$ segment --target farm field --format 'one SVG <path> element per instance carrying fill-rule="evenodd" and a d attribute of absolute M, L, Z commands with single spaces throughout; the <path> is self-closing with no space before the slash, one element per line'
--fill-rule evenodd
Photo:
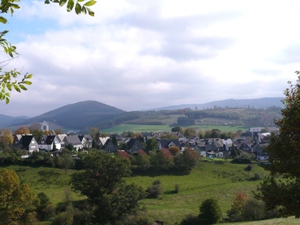
<path fill-rule="evenodd" d="M 151 132 L 166 131 L 170 132 L 172 127 L 171 127 L 167 125 L 145 125 L 127 124 L 123 124 L 125 125 L 120 125 L 112 128 L 101 130 L 101 133 L 116 133 L 120 134 L 127 131 L 138 132 L 140 133 L 145 132 Z M 227 126 L 221 125 L 217 126 L 199 125 L 195 125 L 191 126 L 188 126 L 193 128 L 198 131 L 201 130 L 207 130 L 218 129 L 222 131 L 223 132 L 228 132 L 230 131 L 235 132 L 238 130 L 246 131 L 249 127 L 241 126 Z M 183 127 L 181 128 L 185 128 L 187 127 Z"/>
<path fill-rule="evenodd" d="M 251 199 L 253 190 L 254 191 L 261 180 L 251 181 L 254 176 L 262 177 L 267 176 L 268 172 L 258 165 L 254 165 L 252 171 L 246 171 L 244 170 L 247 165 L 232 164 L 228 161 L 211 161 L 202 161 L 198 168 L 194 169 L 190 175 L 175 175 L 161 174 L 153 172 L 146 175 L 137 175 L 126 178 L 126 183 L 135 183 L 146 189 L 154 180 L 160 180 L 163 190 L 163 194 L 160 199 L 145 199 L 140 202 L 142 206 L 146 209 L 148 216 L 153 220 L 163 220 L 166 225 L 170 225 L 180 221 L 188 214 L 198 215 L 199 211 L 199 207 L 202 201 L 212 197 L 217 199 L 222 208 L 223 215 L 224 217 L 231 204 L 236 193 L 241 192 L 245 192 Z M 23 182 L 27 183 L 35 193 L 43 192 L 47 194 L 55 206 L 65 200 L 65 191 L 69 189 L 69 184 L 70 175 L 76 171 L 69 170 L 65 175 L 65 170 L 50 168 L 46 168 L 40 167 L 36 168 L 17 166 L 9 166 L 8 169 L 14 169 L 18 174 Z M 77 200 L 85 197 L 73 192 L 72 193 L 72 199 Z M 179 193 L 174 193 L 175 184 L 179 185 Z"/>

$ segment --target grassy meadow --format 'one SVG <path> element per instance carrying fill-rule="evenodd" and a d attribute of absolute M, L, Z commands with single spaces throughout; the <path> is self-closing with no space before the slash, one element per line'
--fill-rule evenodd
<path fill-rule="evenodd" d="M 153 220 L 164 220 L 166 225 L 170 225 L 180 221 L 188 214 L 198 215 L 199 211 L 199 207 L 202 201 L 212 197 L 218 200 L 224 216 L 229 208 L 236 193 L 241 192 L 245 192 L 250 199 L 252 196 L 252 191 L 255 191 L 257 186 L 262 180 L 253 181 L 252 178 L 258 176 L 262 178 L 269 173 L 256 164 L 251 171 L 245 171 L 246 165 L 232 164 L 228 161 L 212 160 L 207 160 L 200 163 L 199 167 L 193 170 L 191 174 L 187 175 L 174 175 L 162 174 L 154 171 L 145 175 L 136 175 L 125 178 L 127 183 L 135 183 L 146 189 L 154 180 L 160 180 L 163 190 L 163 194 L 160 199 L 145 199 L 141 201 L 141 204 L 147 211 L 148 216 Z M 47 193 L 53 204 L 57 205 L 65 200 L 65 193 L 69 188 L 70 175 L 76 171 L 69 170 L 66 174 L 64 170 L 59 169 L 38 167 L 38 168 L 15 166 L 9 166 L 8 169 L 14 169 L 18 174 L 23 182 L 26 182 L 36 194 L 40 192 Z M 85 198 L 76 193 L 72 192 L 72 200 Z M 175 194 L 175 184 L 179 185 L 179 192 Z"/>

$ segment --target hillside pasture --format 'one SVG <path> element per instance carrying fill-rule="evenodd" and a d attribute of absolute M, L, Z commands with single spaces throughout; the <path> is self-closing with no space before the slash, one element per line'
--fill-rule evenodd
<path fill-rule="evenodd" d="M 194 215 L 198 215 L 201 202 L 208 198 L 216 198 L 219 202 L 222 208 L 223 216 L 226 217 L 226 212 L 230 207 L 236 193 L 241 192 L 245 192 L 249 198 L 252 198 L 252 191 L 255 191 L 260 181 L 259 180 L 253 181 L 252 179 L 257 173 L 261 178 L 267 175 L 267 173 L 264 169 L 257 165 L 255 165 L 252 171 L 243 171 L 247 165 L 239 165 L 224 161 L 213 161 L 202 162 L 198 168 L 194 170 L 190 175 L 165 175 L 153 174 L 149 176 L 136 176 L 125 179 L 130 183 L 137 183 L 145 188 L 151 185 L 153 181 L 160 180 L 164 193 L 160 199 L 145 199 L 141 201 L 142 205 L 146 208 L 149 216 L 152 220 L 164 220 L 166 225 L 170 225 L 182 220 L 186 216 L 190 214 Z M 175 188 L 175 184 L 179 185 L 179 193 L 174 193 Z"/>
<path fill-rule="evenodd" d="M 171 127 L 167 125 L 148 125 L 128 124 L 124 124 L 122 125 L 121 125 L 106 129 L 99 131 L 102 133 L 109 133 L 113 134 L 115 133 L 120 134 L 124 132 L 131 131 L 136 133 L 149 132 L 159 132 L 157 131 L 166 132 L 170 132 L 172 128 L 173 127 Z M 245 126 L 240 126 L 210 125 L 206 125 L 196 124 L 198 125 L 188 126 L 193 128 L 197 131 L 203 130 L 203 131 L 207 130 L 218 129 L 222 131 L 223 132 L 228 132 L 230 131 L 235 132 L 239 130 L 245 131 L 250 128 Z M 183 126 L 182 128 L 188 128 Z"/>
<path fill-rule="evenodd" d="M 262 178 L 268 175 L 268 172 L 258 165 L 255 164 L 251 171 L 245 171 L 245 168 L 249 165 L 233 164 L 225 160 L 214 160 L 202 159 L 199 166 L 188 175 L 164 173 L 156 171 L 149 172 L 145 175 L 134 175 L 125 179 L 128 184 L 133 183 L 140 185 L 145 189 L 149 186 L 156 180 L 160 180 L 163 190 L 163 195 L 158 199 L 143 199 L 140 203 L 146 210 L 148 215 L 151 220 L 163 220 L 166 225 L 172 225 L 180 221 L 189 214 L 198 215 L 201 202 L 208 198 L 216 198 L 220 203 L 224 217 L 226 216 L 226 212 L 230 207 L 236 193 L 241 192 L 245 192 L 252 199 L 252 191 L 255 191 L 257 186 L 261 181 L 252 179 L 256 177 Z M 17 172 L 23 182 L 27 183 L 35 193 L 43 192 L 50 198 L 54 205 L 64 202 L 66 190 L 70 189 L 69 183 L 70 175 L 76 171 L 70 170 L 66 173 L 61 169 L 40 167 L 36 168 L 19 166 L 10 166 L 7 168 L 13 169 Z M 73 201 L 84 198 L 77 193 L 71 192 Z M 179 192 L 175 193 L 175 185 L 179 186 Z"/>

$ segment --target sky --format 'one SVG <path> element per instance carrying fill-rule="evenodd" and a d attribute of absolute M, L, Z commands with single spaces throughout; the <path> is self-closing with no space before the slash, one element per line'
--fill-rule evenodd
<path fill-rule="evenodd" d="M 20 3 L 21 8 L 15 11 L 14 16 L 8 16 L 9 23 L 1 26 L 10 31 L 6 37 L 17 49 L 19 56 L 4 67 L 4 70 L 15 68 L 25 73 L 33 73 L 32 85 L 28 87 L 28 91 L 11 93 L 11 102 L 7 105 L 0 101 L 1 114 L 16 116 L 24 115 L 32 117 L 66 105 L 88 100 L 94 100 L 126 111 L 143 110 L 179 104 L 198 104 L 227 99 L 247 99 L 269 97 L 284 97 L 283 91 L 288 87 L 287 81 L 297 82 L 295 71 L 300 70 L 300 45 L 299 18 L 300 0 L 294 0 L 250 0 L 150 0 L 98 0 L 92 9 L 95 13 L 94 18 L 87 15 L 77 15 L 73 12 L 68 13 L 64 7 L 60 7 L 56 4 L 45 5 L 43 0 L 27 0 Z M 2 53 L 0 57 L 4 59 L 9 58 Z"/>

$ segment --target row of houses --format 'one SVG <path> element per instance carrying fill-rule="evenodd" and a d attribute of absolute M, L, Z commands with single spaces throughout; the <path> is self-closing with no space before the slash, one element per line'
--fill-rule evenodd
<path fill-rule="evenodd" d="M 73 146 L 73 148 L 77 150 L 77 151 L 84 148 L 88 148 L 92 147 L 92 141 L 93 141 L 90 135 L 70 135 L 64 134 L 52 135 L 54 134 L 47 135 L 43 135 L 40 140 L 38 142 L 32 134 L 17 134 L 14 136 L 14 140 L 13 145 L 27 150 L 31 153 L 35 151 L 43 150 L 48 151 L 60 150 L 69 144 Z"/>
<path fill-rule="evenodd" d="M 247 152 L 256 154 L 258 159 L 267 159 L 268 157 L 264 149 L 269 143 L 270 133 L 259 133 L 260 129 L 256 128 L 245 132 L 248 135 L 242 135 L 242 137 L 233 140 L 231 139 L 211 138 L 201 139 L 196 136 L 189 138 L 184 137 L 184 135 L 179 132 L 162 132 L 152 133 L 144 137 L 143 143 L 150 138 L 157 140 L 157 150 L 165 148 L 169 148 L 172 146 L 177 146 L 182 151 L 186 148 L 191 148 L 198 152 L 200 155 L 208 157 L 224 157 L 230 154 L 233 148 Z M 59 150 L 71 144 L 77 151 L 81 149 L 87 149 L 92 147 L 93 140 L 90 135 L 69 135 L 65 134 L 49 135 L 43 135 L 39 142 L 37 142 L 34 136 L 29 134 L 24 135 L 15 135 L 14 145 L 17 145 L 31 152 L 42 150 L 48 151 Z M 116 135 L 116 139 L 120 142 L 126 143 L 126 151 L 131 154 L 137 153 L 138 150 L 144 149 L 145 145 L 135 138 L 126 138 Z M 99 137 L 97 143 L 100 149 L 113 153 L 118 151 L 119 147 L 114 145 L 110 137 Z M 163 134 L 169 134 L 177 139 L 172 140 L 160 139 Z"/>

